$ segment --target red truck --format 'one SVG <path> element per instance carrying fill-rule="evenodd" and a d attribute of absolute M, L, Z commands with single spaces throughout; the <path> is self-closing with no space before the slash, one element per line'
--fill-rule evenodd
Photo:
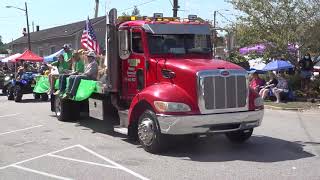
<path fill-rule="evenodd" d="M 196 21 L 196 16 L 191 16 L 187 19 L 165 18 L 158 12 L 152 18 L 144 17 L 117 17 L 117 10 L 112 8 L 107 19 L 107 36 L 106 40 L 107 50 L 106 64 L 108 68 L 106 82 L 99 83 L 101 87 L 87 100 L 79 102 L 62 99 L 53 95 L 51 105 L 59 120 L 66 121 L 78 116 L 80 112 L 89 112 L 89 115 L 105 119 L 115 111 L 118 115 L 118 124 L 114 127 L 114 131 L 126 134 L 132 139 L 138 140 L 146 151 L 153 153 L 159 153 L 167 147 L 168 138 L 178 135 L 191 136 L 212 133 L 224 133 L 233 142 L 243 142 L 250 138 L 254 128 L 260 126 L 264 112 L 263 100 L 258 94 L 249 88 L 247 71 L 241 67 L 226 61 L 213 59 L 212 44 L 211 38 L 212 32 L 208 23 Z"/>

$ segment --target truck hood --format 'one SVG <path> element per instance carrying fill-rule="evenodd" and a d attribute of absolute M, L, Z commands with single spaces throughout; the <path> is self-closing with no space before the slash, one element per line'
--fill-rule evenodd
<path fill-rule="evenodd" d="M 200 59 L 174 58 L 150 58 L 152 66 L 157 66 L 157 83 L 169 83 L 173 84 L 178 87 L 179 91 L 182 91 L 181 94 L 185 94 L 185 98 L 188 99 L 193 109 L 197 109 L 198 100 L 197 89 L 197 72 L 202 71 L 208 70 L 225 69 L 241 70 L 246 71 L 242 67 L 226 61 L 220 60 L 208 59 L 204 59 L 198 58 Z M 165 69 L 171 71 L 175 74 L 175 78 L 171 79 L 164 78 L 162 71 Z"/>
<path fill-rule="evenodd" d="M 179 69 L 185 71 L 191 71 L 194 73 L 204 70 L 225 69 L 243 69 L 243 68 L 239 66 L 229 62 L 228 61 L 211 59 L 188 59 L 182 58 L 184 59 L 166 58 L 168 59 L 161 58 L 157 58 L 154 60 L 158 61 L 160 66 L 164 65 L 165 64 L 168 68 L 171 67 L 174 69 Z"/>

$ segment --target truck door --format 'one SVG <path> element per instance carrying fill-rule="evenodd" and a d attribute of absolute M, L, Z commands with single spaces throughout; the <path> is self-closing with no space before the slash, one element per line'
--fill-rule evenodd
<path fill-rule="evenodd" d="M 131 29 L 129 37 L 130 50 L 131 52 L 128 58 L 122 61 L 122 95 L 122 99 L 128 100 L 132 100 L 135 95 L 145 87 L 145 56 L 144 51 L 145 53 L 144 46 L 143 31 L 140 29 Z"/>

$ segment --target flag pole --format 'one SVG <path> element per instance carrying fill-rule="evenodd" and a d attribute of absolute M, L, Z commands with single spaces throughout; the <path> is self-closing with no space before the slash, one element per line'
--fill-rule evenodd
<path fill-rule="evenodd" d="M 108 54 L 107 56 L 108 50 L 108 27 L 109 21 L 108 14 L 109 16 L 108 11 L 108 10 L 106 7 L 106 26 L 105 41 L 105 57 L 104 64 L 107 68 L 108 66 Z"/>

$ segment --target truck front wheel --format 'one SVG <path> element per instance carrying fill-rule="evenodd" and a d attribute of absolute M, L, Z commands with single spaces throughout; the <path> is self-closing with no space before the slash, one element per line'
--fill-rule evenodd
<path fill-rule="evenodd" d="M 157 118 L 154 112 L 150 110 L 146 110 L 140 117 L 138 123 L 138 138 L 140 143 L 144 149 L 146 151 L 152 153 L 159 153 L 163 151 L 167 146 L 166 138 L 165 137 L 161 132 L 160 128 L 158 124 Z"/>
<path fill-rule="evenodd" d="M 237 143 L 242 143 L 249 139 L 252 135 L 253 131 L 253 129 L 246 129 L 248 130 L 243 130 L 230 132 L 226 133 L 227 138 L 232 142 Z"/>

